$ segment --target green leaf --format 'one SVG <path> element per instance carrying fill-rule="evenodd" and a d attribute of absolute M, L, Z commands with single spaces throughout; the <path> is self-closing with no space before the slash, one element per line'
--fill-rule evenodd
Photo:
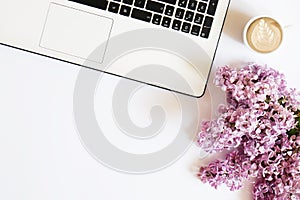
<path fill-rule="evenodd" d="M 298 135 L 299 131 L 299 130 L 295 128 L 290 130 L 287 132 L 289 138 L 294 135 Z"/>
<path fill-rule="evenodd" d="M 298 111 L 294 111 L 296 112 L 294 113 L 296 117 L 295 116 L 295 121 L 296 125 L 295 128 L 292 129 L 288 131 L 287 132 L 289 138 L 294 135 L 298 136 L 300 132 L 300 110 L 296 110 Z"/>
<path fill-rule="evenodd" d="M 278 99 L 278 103 L 281 105 L 284 105 L 285 101 L 285 97 L 282 97 Z"/>
<path fill-rule="evenodd" d="M 270 103 L 271 99 L 269 95 L 267 95 L 266 98 L 265 102 L 268 103 Z"/>

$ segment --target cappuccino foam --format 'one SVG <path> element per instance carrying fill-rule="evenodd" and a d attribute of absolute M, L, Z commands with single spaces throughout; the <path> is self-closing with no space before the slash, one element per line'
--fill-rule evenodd
<path fill-rule="evenodd" d="M 255 50 L 262 53 L 268 53 L 273 51 L 277 49 L 280 45 L 282 41 L 282 29 L 279 23 L 273 19 L 268 17 L 262 17 L 253 21 L 250 25 L 247 31 L 246 36 L 247 41 L 250 47 Z"/>

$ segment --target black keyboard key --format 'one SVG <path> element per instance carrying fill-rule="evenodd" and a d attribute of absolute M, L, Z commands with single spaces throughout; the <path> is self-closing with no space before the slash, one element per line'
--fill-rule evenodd
<path fill-rule="evenodd" d="M 169 28 L 167 27 L 169 27 L 171 22 L 171 18 L 167 17 L 164 17 L 162 21 L 162 26 Z"/>
<path fill-rule="evenodd" d="M 155 14 L 154 15 L 152 21 L 153 24 L 160 25 L 162 17 L 161 15 Z"/>
<path fill-rule="evenodd" d="M 133 8 L 132 12 L 131 17 L 137 19 L 144 21 L 149 22 L 151 21 L 152 13 L 145 11 L 134 8 Z"/>
<path fill-rule="evenodd" d="M 192 22 L 193 21 L 194 13 L 190 11 L 186 11 L 185 18 L 183 18 L 187 21 Z"/>
<path fill-rule="evenodd" d="M 114 0 L 112 1 L 121 2 L 121 0 L 120 0 Z"/>
<path fill-rule="evenodd" d="M 133 4 L 133 0 L 123 0 L 124 5 L 125 4 L 132 5 Z"/>
<path fill-rule="evenodd" d="M 124 5 L 122 5 L 119 13 L 122 15 L 127 16 L 129 16 L 131 11 L 131 7 Z"/>
<path fill-rule="evenodd" d="M 146 7 L 147 10 L 149 10 L 160 13 L 163 13 L 164 9 L 164 4 L 157 2 L 152 1 L 148 1 Z"/>
<path fill-rule="evenodd" d="M 135 0 L 134 6 L 142 8 L 144 8 L 146 0 Z"/>
<path fill-rule="evenodd" d="M 218 0 L 210 0 L 207 12 L 207 14 L 211 15 L 215 15 L 216 10 L 218 2 Z"/>
<path fill-rule="evenodd" d="M 167 5 L 165 11 L 165 15 L 172 16 L 174 12 L 174 7 L 169 5 Z"/>
<path fill-rule="evenodd" d="M 193 10 L 195 10 L 197 5 L 197 1 L 195 0 L 190 0 L 188 4 L 188 9 Z"/>
<path fill-rule="evenodd" d="M 204 15 L 200 14 L 197 13 L 195 16 L 194 23 L 202 25 L 201 24 L 203 23 Z"/>
<path fill-rule="evenodd" d="M 177 0 L 157 0 L 165 3 L 167 3 L 175 5 Z"/>
<path fill-rule="evenodd" d="M 177 8 L 176 10 L 175 17 L 181 19 L 183 18 L 184 14 L 185 11 L 183 9 Z"/>
<path fill-rule="evenodd" d="M 197 25 L 193 25 L 192 27 L 191 34 L 198 36 L 200 32 L 200 29 L 201 27 Z"/>
<path fill-rule="evenodd" d="M 203 26 L 206 27 L 211 27 L 213 22 L 213 18 L 208 16 L 206 16 L 204 22 Z"/>
<path fill-rule="evenodd" d="M 189 33 L 191 26 L 191 24 L 184 22 L 182 26 L 182 27 L 181 31 L 187 33 Z"/>
<path fill-rule="evenodd" d="M 178 5 L 180 7 L 181 7 L 185 8 L 187 4 L 187 0 L 179 0 Z"/>
<path fill-rule="evenodd" d="M 99 1 L 91 0 L 69 0 L 71 1 L 85 5 L 90 6 L 96 8 L 103 9 L 101 10 L 106 10 L 108 5 L 108 1 L 106 0 L 97 0 Z"/>
<path fill-rule="evenodd" d="M 209 27 L 203 27 L 201 32 L 200 36 L 204 38 L 208 38 L 209 37 L 210 29 Z"/>
<path fill-rule="evenodd" d="M 182 22 L 178 20 L 175 19 L 172 24 L 172 29 L 176 30 L 180 30 L 181 24 Z"/>
<path fill-rule="evenodd" d="M 118 13 L 120 5 L 119 4 L 114 2 L 110 2 L 108 9 L 108 11 L 115 13 Z"/>
<path fill-rule="evenodd" d="M 207 4 L 203 2 L 199 2 L 197 10 L 198 12 L 205 13 L 206 12 Z"/>

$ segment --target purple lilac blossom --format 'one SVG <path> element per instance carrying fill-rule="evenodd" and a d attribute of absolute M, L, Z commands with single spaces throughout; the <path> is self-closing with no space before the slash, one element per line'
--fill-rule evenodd
<path fill-rule="evenodd" d="M 215 188 L 222 184 L 227 185 L 231 190 L 235 190 L 239 189 L 243 186 L 243 182 L 252 178 L 256 180 L 253 186 L 253 199 L 260 200 L 287 200 L 291 199 L 300 200 L 300 107 L 299 94 L 297 90 L 288 88 L 283 74 L 271 68 L 255 64 L 251 64 L 243 67 L 242 69 L 238 70 L 225 66 L 218 69 L 214 82 L 216 86 L 220 87 L 226 94 L 227 105 L 220 105 L 218 118 L 210 121 L 203 121 L 201 125 L 201 129 L 198 136 L 198 142 L 201 148 L 210 153 L 219 152 L 225 150 L 230 151 L 223 160 L 217 160 L 213 161 L 206 166 L 201 166 L 198 175 L 201 181 L 209 184 Z"/>

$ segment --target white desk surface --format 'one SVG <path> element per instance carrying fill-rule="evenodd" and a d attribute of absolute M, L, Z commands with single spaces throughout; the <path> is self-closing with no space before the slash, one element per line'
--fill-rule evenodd
<path fill-rule="evenodd" d="M 194 145 L 176 162 L 165 169 L 154 173 L 139 175 L 134 175 L 117 172 L 102 165 L 90 156 L 81 144 L 74 124 L 73 107 L 73 95 L 74 87 L 80 68 L 72 65 L 30 54 L 6 47 L 0 45 L 0 89 L 1 93 L 0 104 L 0 199 L 11 200 L 61 200 L 85 200 L 117 200 L 121 199 L 136 200 L 170 199 L 175 200 L 187 199 L 192 200 L 206 199 L 241 200 L 250 199 L 251 194 L 249 188 L 231 192 L 225 187 L 215 190 L 206 184 L 202 184 L 193 174 L 195 168 L 205 161 L 199 159 L 200 150 Z M 298 76 L 299 71 L 300 21 L 299 2 L 292 0 L 248 0 L 232 0 L 222 36 L 220 42 L 213 68 L 225 65 L 240 66 L 248 62 L 256 62 L 260 64 L 266 64 L 285 73 L 289 86 L 300 89 L 300 82 Z M 250 17 L 262 14 L 271 15 L 280 20 L 284 28 L 284 40 L 281 46 L 276 52 L 269 54 L 259 54 L 251 51 L 242 43 L 241 38 L 243 26 Z M 149 111 L 152 105 L 147 105 L 146 111 L 141 105 L 143 101 L 143 92 L 134 100 L 140 103 L 130 105 L 132 120 L 136 121 L 141 120 L 145 124 L 149 123 Z M 106 103 L 110 102 L 105 93 L 109 93 L 113 84 L 118 80 L 111 76 L 102 87 L 101 91 Z M 132 146 L 126 151 L 137 151 L 141 145 L 127 145 L 128 140 L 117 141 L 115 136 L 109 139 L 122 149 Z M 213 99 L 213 106 L 222 101 L 222 93 L 210 84 L 209 89 Z M 215 113 L 214 108 L 207 109 L 205 106 L 209 98 L 205 96 L 199 100 L 201 112 Z M 146 144 L 147 148 L 141 150 L 146 152 L 150 148 L 159 149 L 161 140 L 150 144 Z M 113 124 L 113 120 L 107 120 L 108 133 L 110 126 L 113 133 L 116 128 Z M 111 118 L 110 113 L 99 113 L 103 117 Z M 148 94 L 154 88 L 144 88 Z M 178 116 L 170 115 L 171 121 Z M 107 104 L 101 103 L 99 109 Z M 210 80 L 214 79 L 212 72 Z"/>

